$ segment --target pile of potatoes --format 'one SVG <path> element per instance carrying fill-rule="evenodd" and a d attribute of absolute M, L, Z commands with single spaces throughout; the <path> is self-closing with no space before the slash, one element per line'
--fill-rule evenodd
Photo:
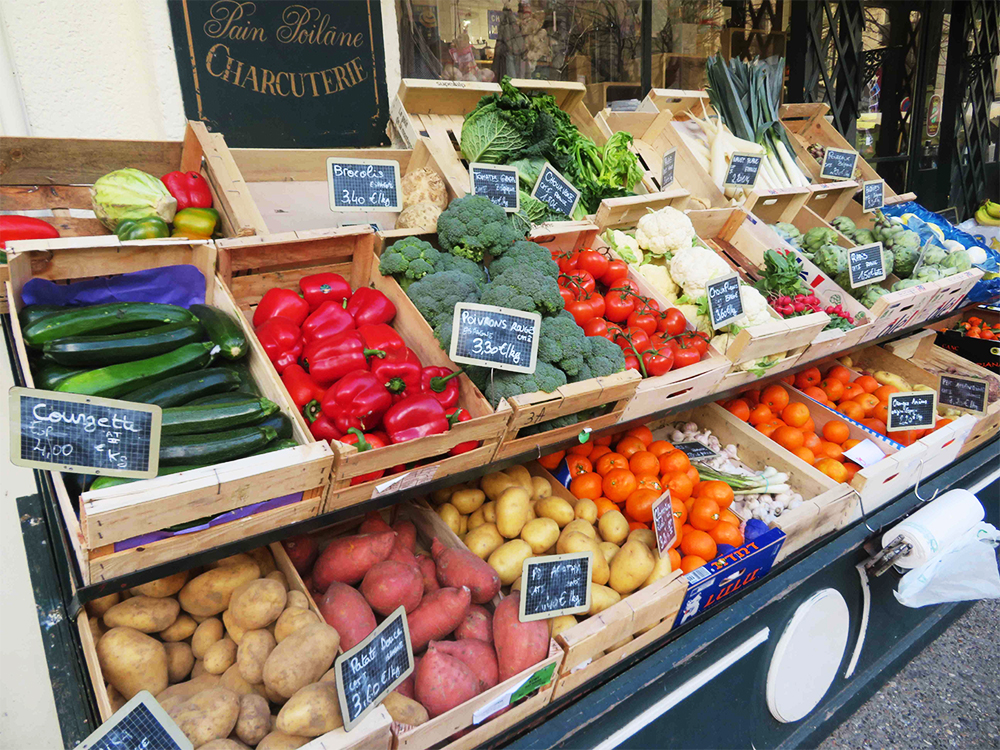
<path fill-rule="evenodd" d="M 113 594 L 88 603 L 89 622 L 113 711 L 142 690 L 152 693 L 197 749 L 212 750 L 290 750 L 343 725 L 332 668 L 341 636 L 312 610 L 306 593 L 291 589 L 267 547 L 221 560 L 201 571 L 186 571 L 133 588 L 122 594 Z"/>
<path fill-rule="evenodd" d="M 659 557 L 654 532 L 647 529 L 630 530 L 624 515 L 618 511 L 608 511 L 598 519 L 597 505 L 590 499 L 567 499 L 553 494 L 552 484 L 544 477 L 534 476 L 523 466 L 515 466 L 503 471 L 485 475 L 477 481 L 435 491 L 429 499 L 439 515 L 475 555 L 489 563 L 499 574 L 503 586 L 519 591 L 523 561 L 529 557 L 593 551 L 590 615 L 599 613 L 632 592 L 650 585 L 671 573 L 670 559 Z M 558 634 L 579 621 L 573 615 L 549 619 L 551 635 Z"/>

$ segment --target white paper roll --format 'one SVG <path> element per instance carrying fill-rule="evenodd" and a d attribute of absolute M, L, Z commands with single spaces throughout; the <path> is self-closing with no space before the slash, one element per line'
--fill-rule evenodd
<path fill-rule="evenodd" d="M 903 568 L 915 568 L 928 562 L 933 556 L 956 540 L 963 534 L 984 519 L 985 511 L 976 496 L 964 489 L 954 489 L 944 494 L 916 512 L 883 535 L 882 542 L 883 548 L 901 534 L 913 548 L 908 554 L 897 558 L 895 564 Z"/>

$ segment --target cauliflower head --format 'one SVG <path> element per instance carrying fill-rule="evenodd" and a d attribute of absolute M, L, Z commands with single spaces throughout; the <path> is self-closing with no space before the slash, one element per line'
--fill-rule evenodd
<path fill-rule="evenodd" d="M 616 229 L 608 229 L 602 237 L 621 259 L 627 263 L 633 265 L 638 265 L 644 263 L 644 256 L 642 251 L 636 238 L 626 233 Z"/>
<path fill-rule="evenodd" d="M 679 289 L 670 274 L 666 266 L 654 262 L 639 265 L 639 272 L 652 284 L 655 289 L 666 297 L 669 302 L 674 302 L 679 295 Z"/>
<path fill-rule="evenodd" d="M 669 271 L 673 281 L 683 289 L 685 295 L 691 298 L 699 297 L 705 293 L 705 287 L 708 281 L 714 278 L 732 273 L 732 270 L 725 260 L 709 249 L 699 246 L 691 246 L 675 254 L 670 263 Z"/>
<path fill-rule="evenodd" d="M 672 254 L 684 249 L 690 248 L 695 237 L 695 231 L 691 220 L 682 212 L 672 207 L 668 206 L 656 211 L 652 212 L 639 219 L 636 230 L 636 239 L 640 248 L 654 255 Z"/>

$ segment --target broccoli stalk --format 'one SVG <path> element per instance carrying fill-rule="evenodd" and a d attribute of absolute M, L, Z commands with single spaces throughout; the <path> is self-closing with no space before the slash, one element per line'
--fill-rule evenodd
<path fill-rule="evenodd" d="M 486 253 L 498 258 L 523 237 L 511 224 L 504 209 L 483 197 L 470 194 L 453 201 L 437 219 L 438 237 L 441 247 L 455 255 L 480 262 Z"/>

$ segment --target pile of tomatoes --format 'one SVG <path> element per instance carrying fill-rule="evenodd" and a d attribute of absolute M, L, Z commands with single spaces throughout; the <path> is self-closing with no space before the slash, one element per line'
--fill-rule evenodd
<path fill-rule="evenodd" d="M 627 369 L 637 370 L 645 377 L 654 377 L 701 361 L 709 349 L 707 334 L 688 330 L 688 323 L 682 312 L 673 306 L 663 310 L 656 300 L 642 294 L 637 284 L 628 277 L 628 267 L 622 260 L 610 259 L 597 250 L 551 251 L 560 269 L 558 282 L 567 310 L 588 336 L 602 336 L 618 344 L 624 350 Z"/>
<path fill-rule="evenodd" d="M 730 509 L 734 499 L 733 489 L 723 481 L 702 481 L 697 470 L 684 453 L 665 440 L 656 440 L 648 427 L 641 426 L 617 435 L 601 438 L 541 457 L 540 462 L 548 470 L 557 470 L 565 460 L 570 476 L 569 491 L 581 502 L 590 501 L 596 505 L 598 518 L 609 512 L 622 512 L 631 529 L 652 529 L 652 508 L 658 498 L 669 488 L 677 534 L 669 553 L 672 568 L 688 573 L 742 545 L 744 541 L 739 518 Z"/>

